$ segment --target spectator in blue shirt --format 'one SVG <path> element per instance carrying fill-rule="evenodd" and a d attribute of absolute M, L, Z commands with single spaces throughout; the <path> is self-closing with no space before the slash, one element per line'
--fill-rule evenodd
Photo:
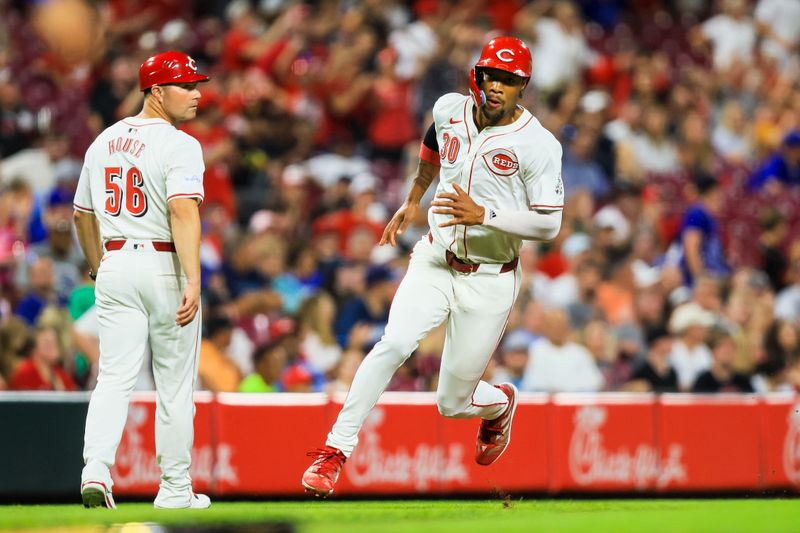
<path fill-rule="evenodd" d="M 699 196 L 698 201 L 689 206 L 683 217 L 680 234 L 680 241 L 682 245 L 682 253 L 680 265 L 685 285 L 691 287 L 698 276 L 705 274 L 715 277 L 723 277 L 729 275 L 731 270 L 725 259 L 718 219 L 716 217 L 722 206 L 722 191 L 719 183 L 714 177 L 707 175 L 702 175 L 695 179 L 695 186 Z"/>
<path fill-rule="evenodd" d="M 763 164 L 751 177 L 748 182 L 748 188 L 752 191 L 758 191 L 765 189 L 769 192 L 780 193 L 782 186 L 800 186 L 800 129 L 794 129 L 784 137 L 780 151 L 767 159 Z"/>
<path fill-rule="evenodd" d="M 366 290 L 363 295 L 355 297 L 343 305 L 335 325 L 335 330 L 338 342 L 343 347 L 348 347 L 348 338 L 353 327 L 358 323 L 368 324 L 373 328 L 365 345 L 356 347 L 366 352 L 382 337 L 388 319 L 389 311 L 396 287 L 392 271 L 386 266 L 373 266 L 366 273 Z"/>
<path fill-rule="evenodd" d="M 38 318 L 44 308 L 51 304 L 56 305 L 65 305 L 66 301 L 59 298 L 55 288 L 55 274 L 52 260 L 45 257 L 37 257 L 28 268 L 28 289 L 22 296 L 18 302 L 14 312 L 18 316 L 31 326 L 35 325 Z"/>
<path fill-rule="evenodd" d="M 585 189 L 596 199 L 603 198 L 610 191 L 610 185 L 600 165 L 592 159 L 592 153 L 597 142 L 597 135 L 585 128 L 576 131 L 563 154 L 562 171 L 567 196 L 571 196 L 576 190 Z"/>

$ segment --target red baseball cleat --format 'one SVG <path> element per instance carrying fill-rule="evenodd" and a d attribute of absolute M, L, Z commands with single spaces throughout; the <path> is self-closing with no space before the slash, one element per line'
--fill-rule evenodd
<path fill-rule="evenodd" d="M 478 432 L 475 459 L 478 464 L 486 466 L 495 462 L 505 451 L 510 441 L 512 420 L 516 409 L 518 392 L 515 386 L 510 383 L 503 383 L 495 386 L 506 394 L 509 402 L 506 409 L 501 416 L 493 420 L 483 420 Z"/>
<path fill-rule="evenodd" d="M 312 464 L 305 472 L 302 478 L 302 484 L 307 492 L 313 493 L 316 497 L 326 497 L 332 494 L 334 490 L 334 485 L 346 460 L 345 456 L 339 449 L 329 446 L 306 453 L 308 456 L 316 458 Z"/>

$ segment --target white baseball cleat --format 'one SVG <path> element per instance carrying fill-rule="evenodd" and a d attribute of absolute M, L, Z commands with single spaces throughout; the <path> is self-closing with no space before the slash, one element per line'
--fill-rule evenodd
<path fill-rule="evenodd" d="M 211 502 L 209 497 L 203 494 L 198 494 L 192 493 L 190 500 L 188 505 L 177 507 L 160 505 L 156 502 L 154 504 L 154 508 L 159 509 L 206 509 L 211 506 Z"/>
<path fill-rule="evenodd" d="M 83 504 L 85 508 L 105 507 L 111 509 L 117 509 L 111 492 L 105 483 L 100 481 L 86 481 L 81 484 L 81 495 Z"/>

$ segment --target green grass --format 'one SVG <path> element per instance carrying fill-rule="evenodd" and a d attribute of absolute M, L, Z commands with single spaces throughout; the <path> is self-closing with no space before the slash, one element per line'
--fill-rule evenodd
<path fill-rule="evenodd" d="M 84 528 L 90 525 L 104 526 L 132 522 L 153 522 L 176 525 L 206 524 L 211 525 L 269 522 L 290 522 L 298 525 L 298 531 L 313 533 L 355 533 L 366 532 L 393 533 L 430 531 L 438 533 L 478 531 L 484 533 L 502 533 L 540 531 L 577 532 L 597 531 L 618 532 L 749 532 L 753 531 L 792 532 L 800 531 L 800 501 L 783 499 L 647 500 L 546 500 L 525 499 L 511 501 L 507 508 L 501 501 L 440 501 L 434 500 L 261 502 L 216 502 L 208 511 L 155 511 L 150 504 L 122 503 L 115 512 L 102 509 L 87 510 L 78 505 L 52 505 L 0 506 L 0 529 L 67 527 Z"/>

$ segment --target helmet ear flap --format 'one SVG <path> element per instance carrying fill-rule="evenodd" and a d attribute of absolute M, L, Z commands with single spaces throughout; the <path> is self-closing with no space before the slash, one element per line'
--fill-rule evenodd
<path fill-rule="evenodd" d="M 470 91 L 472 95 L 475 105 L 479 107 L 485 104 L 486 100 L 485 94 L 479 87 L 479 81 L 477 78 L 480 73 L 476 73 L 476 69 L 474 67 L 470 72 L 469 79 Z"/>

